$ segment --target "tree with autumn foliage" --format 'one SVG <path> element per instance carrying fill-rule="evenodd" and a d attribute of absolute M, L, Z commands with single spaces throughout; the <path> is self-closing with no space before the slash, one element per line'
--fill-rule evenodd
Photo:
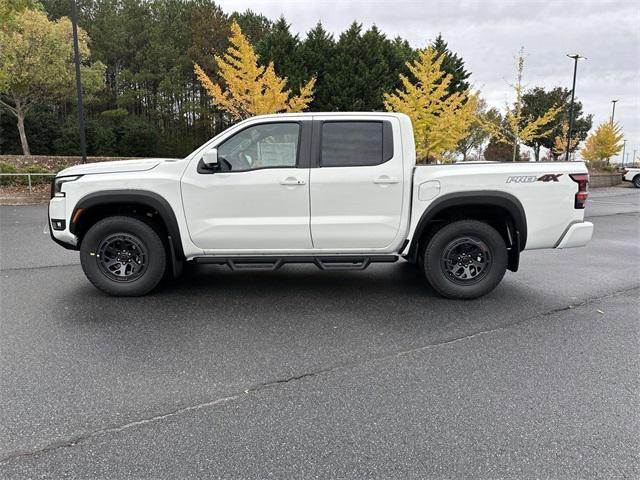
<path fill-rule="evenodd" d="M 594 133 L 588 137 L 583 148 L 580 152 L 583 159 L 590 162 L 608 160 L 613 156 L 617 155 L 623 148 L 623 135 L 619 126 L 617 123 L 606 122 L 599 125 Z"/>
<path fill-rule="evenodd" d="M 239 25 L 233 21 L 231 28 L 230 46 L 222 57 L 215 55 L 215 60 L 220 76 L 224 83 L 224 89 L 220 84 L 214 83 L 198 64 L 194 63 L 194 70 L 199 80 L 218 108 L 226 111 L 235 120 L 241 120 L 256 115 L 284 112 L 299 112 L 305 110 L 312 100 L 315 78 L 312 78 L 301 87 L 299 95 L 293 95 L 290 90 L 285 89 L 287 78 L 278 76 L 275 72 L 273 62 L 269 62 L 268 66 L 260 66 L 258 62 L 259 58 L 251 44 L 243 34 Z"/>
<path fill-rule="evenodd" d="M 553 107 L 560 106 L 561 110 L 551 123 L 545 126 L 549 133 L 543 136 L 538 136 L 524 143 L 533 149 L 535 161 L 540 161 L 542 147 L 549 149 L 553 160 L 557 160 L 563 156 L 565 151 L 569 120 L 569 111 L 571 111 L 573 119 L 572 126 L 572 139 L 570 153 L 575 152 L 581 142 L 585 140 L 592 125 L 592 115 L 584 114 L 582 103 L 575 97 L 572 109 L 570 104 L 571 90 L 563 87 L 558 87 L 547 89 L 540 87 L 534 87 L 523 94 L 522 98 L 523 104 L 522 114 L 526 121 L 541 116 Z M 557 142 L 564 137 L 564 146 Z"/>
<path fill-rule="evenodd" d="M 513 107 L 507 106 L 505 114 L 502 122 L 486 121 L 481 120 L 485 128 L 496 141 L 512 145 L 512 161 L 516 162 L 519 145 L 547 135 L 554 128 L 550 125 L 561 110 L 560 106 L 551 107 L 538 117 L 532 118 L 525 116 L 523 109 L 523 94 L 524 88 L 522 83 L 524 68 L 524 51 L 522 47 L 516 59 L 516 83 L 511 87 L 515 90 L 516 98 Z"/>
<path fill-rule="evenodd" d="M 560 132 L 554 139 L 554 143 L 551 149 L 551 152 L 554 158 L 561 158 L 566 154 L 568 145 L 567 142 L 568 137 L 569 125 L 566 121 L 562 123 Z M 580 141 L 579 137 L 572 137 L 571 142 L 569 146 L 569 152 L 573 152 L 577 147 Z"/>
<path fill-rule="evenodd" d="M 23 155 L 31 155 L 25 127 L 25 118 L 39 102 L 69 99 L 73 93 L 75 85 L 75 74 L 72 52 L 72 35 L 71 22 L 65 16 L 55 21 L 48 20 L 46 14 L 37 8 L 32 9 L 26 8 L 20 11 L 12 10 L 4 4 L 0 11 L 7 21 L 0 26 L 0 107 L 10 113 L 15 119 L 19 133 Z M 104 65 L 100 62 L 89 63 L 88 34 L 82 29 L 78 27 L 78 41 L 82 75 L 82 88 L 88 96 L 103 87 Z"/>
<path fill-rule="evenodd" d="M 400 77 L 403 87 L 384 95 L 384 103 L 387 110 L 406 114 L 412 119 L 417 156 L 419 160 L 446 160 L 448 153 L 455 150 L 459 141 L 465 136 L 473 120 L 477 102 L 477 96 L 471 94 L 469 90 L 449 94 L 448 87 L 453 77 L 442 70 L 443 55 L 439 55 L 433 48 L 429 47 L 418 52 L 418 57 L 415 61 L 406 63 L 413 80 L 401 73 Z"/>

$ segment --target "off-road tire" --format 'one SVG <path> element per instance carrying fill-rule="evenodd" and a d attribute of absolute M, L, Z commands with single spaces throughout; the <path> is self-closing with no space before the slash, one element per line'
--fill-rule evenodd
<path fill-rule="evenodd" d="M 106 294 L 117 296 L 139 296 L 144 295 L 156 287 L 163 277 L 167 264 L 167 252 L 161 239 L 153 227 L 141 220 L 128 216 L 112 216 L 99 221 L 89 229 L 82 240 L 80 250 L 80 259 L 84 273 L 94 286 Z M 125 260 L 121 263 L 115 263 L 113 255 L 119 245 L 125 245 L 119 254 Z M 128 278 L 126 272 L 131 272 Z"/>
<path fill-rule="evenodd" d="M 435 233 L 428 242 L 422 256 L 422 267 L 429 283 L 436 292 L 445 297 L 455 299 L 474 299 L 489 293 L 500 283 L 507 269 L 508 255 L 506 244 L 499 232 L 487 223 L 475 220 L 461 220 L 447 224 Z M 469 245 L 466 251 L 471 253 L 465 253 L 465 245 Z"/>

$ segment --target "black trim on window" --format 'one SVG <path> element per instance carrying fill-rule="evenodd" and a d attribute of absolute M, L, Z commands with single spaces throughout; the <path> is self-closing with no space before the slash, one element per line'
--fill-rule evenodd
<path fill-rule="evenodd" d="M 382 163 L 385 163 L 391 159 L 394 155 L 393 134 L 392 126 L 390 121 L 383 120 L 383 159 Z"/>
<path fill-rule="evenodd" d="M 244 131 L 254 127 L 265 125 L 272 125 L 295 124 L 299 125 L 298 140 L 296 151 L 296 164 L 292 166 L 269 166 L 250 169 L 236 170 L 227 170 L 219 168 L 214 169 L 206 166 L 201 157 L 198 162 L 197 167 L 197 172 L 201 174 L 213 174 L 217 172 L 234 173 L 249 172 L 267 169 L 304 168 L 309 168 L 311 163 L 311 152 L 312 120 L 288 120 L 286 121 L 270 121 L 250 124 L 239 130 L 229 137 L 224 140 L 220 145 Z M 220 147 L 217 144 L 215 148 Z"/>
<path fill-rule="evenodd" d="M 311 145 L 311 168 L 320 168 L 321 141 L 321 133 L 322 121 L 318 120 L 314 120 L 313 123 Z"/>

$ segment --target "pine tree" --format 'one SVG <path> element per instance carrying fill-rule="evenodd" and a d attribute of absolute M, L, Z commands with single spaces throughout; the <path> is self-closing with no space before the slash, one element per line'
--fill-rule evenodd
<path fill-rule="evenodd" d="M 457 92 L 460 93 L 467 91 L 470 86 L 467 80 L 471 74 L 465 70 L 463 59 L 448 48 L 448 44 L 444 40 L 440 33 L 436 38 L 432 45 L 437 54 L 443 55 L 442 70 L 451 76 L 451 81 L 448 88 L 448 93 L 452 94 Z"/>
<path fill-rule="evenodd" d="M 388 39 L 375 25 L 362 34 L 362 25 L 355 22 L 341 34 L 335 48 L 335 52 L 330 63 L 327 68 L 326 82 L 328 105 L 331 110 L 354 111 L 375 111 L 384 109 L 383 96 L 384 92 L 391 90 L 397 81 L 399 70 L 408 59 L 403 57 L 404 52 L 404 45 L 395 43 Z"/>
<path fill-rule="evenodd" d="M 255 49 L 259 57 L 262 64 L 266 66 L 269 62 L 273 62 L 276 74 L 287 79 L 287 88 L 293 91 L 298 91 L 305 82 L 306 77 L 303 62 L 301 56 L 300 41 L 298 35 L 292 35 L 290 31 L 290 27 L 282 15 L 274 24 L 270 32 L 265 35 L 260 42 L 257 43 Z"/>
<path fill-rule="evenodd" d="M 328 111 L 332 110 L 329 96 L 329 89 L 327 83 L 327 75 L 330 65 L 335 54 L 336 45 L 332 35 L 325 30 L 319 21 L 316 26 L 308 32 L 306 37 L 301 46 L 301 57 L 304 70 L 304 78 L 309 78 L 314 77 L 317 79 L 314 99 L 309 108 L 313 111 Z"/>
<path fill-rule="evenodd" d="M 358 111 L 367 110 L 361 92 L 365 85 L 363 78 L 367 76 L 367 66 L 364 59 L 366 53 L 363 48 L 361 38 L 361 25 L 355 22 L 341 34 L 335 48 L 335 53 L 328 67 L 328 72 L 325 78 L 328 92 L 328 109 L 336 111 Z"/>
<path fill-rule="evenodd" d="M 231 22 L 236 22 L 240 27 L 244 35 L 252 45 L 258 44 L 270 31 L 273 25 L 271 20 L 261 14 L 256 13 L 249 9 L 244 12 L 233 12 L 230 17 Z"/>
<path fill-rule="evenodd" d="M 233 120 L 237 120 L 247 118 L 254 115 L 282 112 L 298 112 L 307 108 L 312 99 L 315 77 L 301 87 L 299 96 L 292 95 L 290 90 L 285 89 L 286 79 L 278 76 L 275 72 L 272 61 L 266 67 L 258 65 L 258 56 L 236 22 L 231 25 L 232 35 L 229 40 L 231 45 L 227 51 L 222 57 L 216 56 L 215 60 L 221 76 L 224 80 L 225 90 L 218 84 L 213 82 L 206 74 L 198 64 L 194 64 L 194 70 L 198 78 L 213 100 L 216 106 L 228 112 Z"/>

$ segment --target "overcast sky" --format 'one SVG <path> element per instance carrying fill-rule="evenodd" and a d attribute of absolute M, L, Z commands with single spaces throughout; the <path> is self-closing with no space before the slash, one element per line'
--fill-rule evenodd
<path fill-rule="evenodd" d="M 588 58 L 578 64 L 576 93 L 586 112 L 594 114 L 594 126 L 611 118 L 611 99 L 621 99 L 616 108 L 615 120 L 620 122 L 626 138 L 630 161 L 635 148 L 640 159 L 640 1 L 532 1 L 488 0 L 478 1 L 456 0 L 446 1 L 312 0 L 218 0 L 225 12 L 243 11 L 249 8 L 273 19 L 283 14 L 291 25 L 292 30 L 302 36 L 320 20 L 336 37 L 355 20 L 367 27 L 375 24 L 390 37 L 400 35 L 416 47 L 422 47 L 441 33 L 451 49 L 463 57 L 474 85 L 491 105 L 502 107 L 513 100 L 513 92 L 506 83 L 514 77 L 514 57 L 521 45 L 525 47 L 526 58 L 524 83 L 529 87 L 571 86 L 573 63 L 564 54 L 576 52 Z"/>

